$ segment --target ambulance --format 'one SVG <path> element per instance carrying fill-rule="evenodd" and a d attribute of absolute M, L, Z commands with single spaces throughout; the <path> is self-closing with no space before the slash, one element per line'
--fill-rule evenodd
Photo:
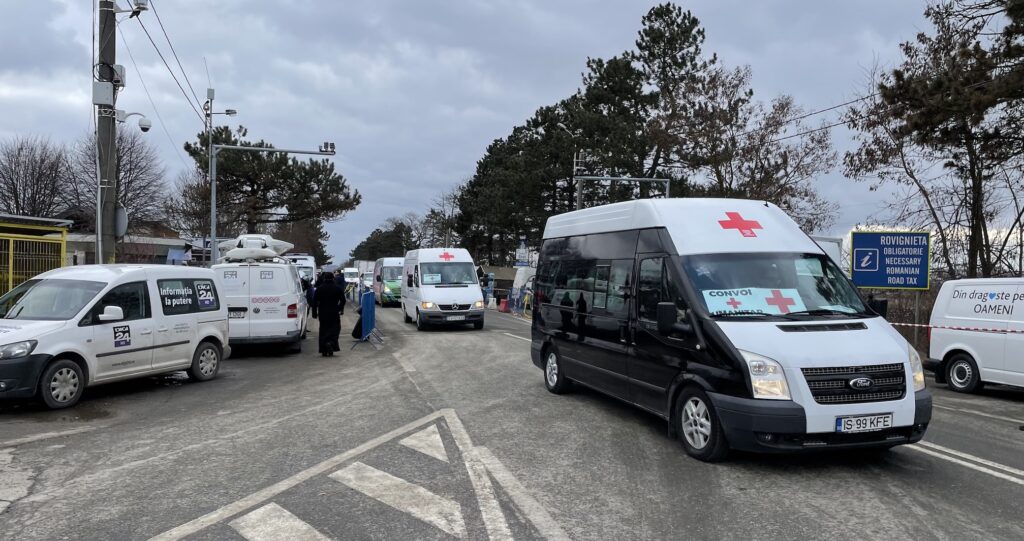
<path fill-rule="evenodd" d="M 472 324 L 475 329 L 484 329 L 485 307 L 474 261 L 467 250 L 458 248 L 431 248 L 412 250 L 406 253 L 403 266 L 404 284 L 401 294 L 401 301 L 405 323 L 415 322 L 418 331 L 433 325 L 455 325 Z"/>
<path fill-rule="evenodd" d="M 608 394 L 666 420 L 670 436 L 678 436 L 687 454 L 704 461 L 722 460 L 730 449 L 766 452 L 790 452 L 820 449 L 883 448 L 920 441 L 930 423 L 932 398 L 926 389 L 921 359 L 913 347 L 890 325 L 866 306 L 853 285 L 828 255 L 777 206 L 759 201 L 724 199 L 646 199 L 585 209 L 549 218 L 544 231 L 536 279 L 531 354 L 548 390 L 559 395 L 577 384 Z"/>

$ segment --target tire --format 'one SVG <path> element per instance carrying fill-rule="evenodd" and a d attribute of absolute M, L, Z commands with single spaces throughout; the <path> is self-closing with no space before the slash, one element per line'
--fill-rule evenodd
<path fill-rule="evenodd" d="M 979 391 L 983 388 L 983 383 L 980 378 L 980 374 L 975 361 L 971 356 L 965 353 L 960 353 L 955 355 L 947 362 L 945 374 L 948 388 L 956 392 L 967 393 L 973 393 Z"/>
<path fill-rule="evenodd" d="M 484 321 L 473 322 L 473 328 L 476 330 L 482 330 L 484 327 Z"/>
<path fill-rule="evenodd" d="M 290 343 L 288 346 L 288 352 L 290 353 L 297 354 L 302 352 L 302 342 L 301 338 Z"/>
<path fill-rule="evenodd" d="M 417 310 L 415 319 L 415 323 L 417 331 L 423 331 L 427 329 L 427 324 L 423 321 L 419 311 Z"/>
<path fill-rule="evenodd" d="M 692 386 L 684 389 L 677 400 L 675 416 L 676 428 L 685 451 L 692 457 L 705 462 L 716 462 L 725 458 L 729 450 L 716 410 L 707 395 L 701 389 Z"/>
<path fill-rule="evenodd" d="M 209 342 L 202 342 L 196 350 L 194 354 L 192 364 L 187 371 L 191 379 L 198 381 L 207 381 L 215 378 L 219 371 L 220 363 L 222 356 L 221 349 Z"/>
<path fill-rule="evenodd" d="M 412 319 L 408 314 L 405 308 L 404 304 L 400 307 L 402 308 L 404 321 L 407 324 L 412 323 Z"/>
<path fill-rule="evenodd" d="M 570 385 L 570 380 L 565 376 L 560 357 L 553 347 L 549 347 L 545 351 L 544 378 L 544 383 L 547 390 L 554 394 L 562 394 L 566 392 Z"/>
<path fill-rule="evenodd" d="M 86 383 L 83 371 L 78 364 L 68 359 L 59 359 L 49 364 L 43 372 L 39 380 L 38 389 L 39 396 L 45 406 L 51 409 L 61 409 L 74 406 L 82 396 Z"/>

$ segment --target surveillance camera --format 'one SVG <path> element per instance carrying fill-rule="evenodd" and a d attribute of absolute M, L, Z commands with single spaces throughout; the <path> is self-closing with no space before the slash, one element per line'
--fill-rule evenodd
<path fill-rule="evenodd" d="M 152 126 L 152 122 L 147 118 L 144 117 L 139 119 L 138 124 L 139 127 L 142 132 L 148 132 Z"/>

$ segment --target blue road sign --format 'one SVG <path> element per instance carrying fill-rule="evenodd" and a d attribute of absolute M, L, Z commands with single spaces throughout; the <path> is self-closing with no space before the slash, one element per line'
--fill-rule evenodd
<path fill-rule="evenodd" d="M 928 289 L 930 270 L 930 234 L 926 232 L 852 232 L 851 237 L 851 272 L 853 283 L 859 287 L 891 289 Z"/>

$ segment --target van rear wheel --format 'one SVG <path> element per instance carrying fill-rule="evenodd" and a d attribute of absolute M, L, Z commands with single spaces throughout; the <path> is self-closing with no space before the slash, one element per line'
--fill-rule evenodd
<path fill-rule="evenodd" d="M 976 363 L 972 357 L 964 352 L 953 356 L 947 364 L 946 371 L 946 378 L 948 387 L 955 392 L 969 393 L 973 393 L 981 390 L 983 386 Z"/>
<path fill-rule="evenodd" d="M 676 413 L 677 431 L 680 435 L 683 446 L 687 454 L 699 460 L 707 462 L 716 462 L 725 458 L 729 450 L 716 410 L 707 395 L 700 389 L 696 387 L 689 387 L 683 390 L 676 403 Z"/>
<path fill-rule="evenodd" d="M 219 348 L 210 342 L 202 342 L 196 350 L 194 354 L 192 364 L 187 372 L 191 379 L 198 381 L 207 381 L 214 378 L 219 371 L 221 356 L 221 352 Z"/>

